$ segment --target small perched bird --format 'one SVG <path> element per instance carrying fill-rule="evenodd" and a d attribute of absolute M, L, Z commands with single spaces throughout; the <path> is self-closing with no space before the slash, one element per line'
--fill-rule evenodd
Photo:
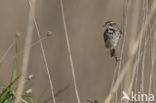
<path fill-rule="evenodd" d="M 119 41 L 120 37 L 122 33 L 118 26 L 115 22 L 111 21 L 107 21 L 104 26 L 106 28 L 104 32 L 104 40 L 106 48 L 109 48 L 110 49 L 110 53 L 111 57 L 115 57 L 116 61 L 119 61 L 119 57 L 116 56 L 116 48 Z"/>

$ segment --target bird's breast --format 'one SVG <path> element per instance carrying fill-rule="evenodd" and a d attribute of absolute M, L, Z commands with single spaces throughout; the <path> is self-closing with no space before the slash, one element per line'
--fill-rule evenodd
<path fill-rule="evenodd" d="M 120 33 L 117 31 L 110 30 L 106 32 L 105 35 L 105 42 L 106 48 L 115 48 L 117 45 L 120 37 Z"/>

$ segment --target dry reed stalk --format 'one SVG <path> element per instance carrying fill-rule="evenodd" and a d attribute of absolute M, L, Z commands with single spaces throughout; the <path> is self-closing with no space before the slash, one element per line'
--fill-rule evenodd
<path fill-rule="evenodd" d="M 112 84 L 111 85 L 111 89 L 112 89 L 116 80 L 117 76 L 118 69 L 117 66 L 119 65 L 116 64 L 113 76 Z M 115 99 L 115 103 L 118 101 L 118 92 L 116 92 Z"/>
<path fill-rule="evenodd" d="M 2 63 L 3 59 L 4 60 L 8 53 L 12 48 L 15 44 L 16 42 L 16 40 L 14 40 L 10 45 L 5 52 L 1 57 L 0 59 L 0 63 Z"/>
<path fill-rule="evenodd" d="M 151 35 L 150 39 L 151 43 L 151 68 L 149 81 L 148 94 L 151 94 L 152 90 L 152 86 L 153 76 L 154 69 L 155 57 L 155 48 L 156 44 L 155 46 L 156 42 L 156 29 L 154 32 L 154 34 L 153 39 Z M 150 101 L 147 102 L 150 103 Z"/>
<path fill-rule="evenodd" d="M 35 11 L 32 9 L 36 7 L 33 5 L 32 4 L 29 0 L 28 0 L 26 1 L 29 3 L 30 9 L 32 14 L 33 22 L 35 26 L 39 40 L 41 49 L 44 62 L 46 67 L 46 71 L 48 76 L 50 86 L 52 99 L 53 99 L 53 103 L 56 103 L 55 94 L 54 96 L 54 91 L 53 82 L 52 82 L 50 73 L 47 61 L 45 53 L 43 46 L 43 44 L 41 40 L 41 37 L 38 25 L 37 24 L 35 17 Z"/>
<path fill-rule="evenodd" d="M 128 88 L 128 90 L 127 94 L 130 95 L 130 93 L 133 87 L 133 84 L 136 76 L 136 82 L 137 80 L 137 76 L 139 67 L 139 63 L 141 59 L 141 54 L 142 56 L 141 51 L 141 45 L 139 45 L 139 49 L 137 55 L 137 57 L 134 63 L 135 63 L 133 69 L 132 70 L 132 74 L 131 78 L 130 85 Z M 134 86 L 137 88 L 137 85 Z"/>
<path fill-rule="evenodd" d="M 139 49 L 136 56 L 137 56 L 135 60 L 134 65 L 132 71 L 131 77 L 128 89 L 127 93 L 129 96 L 131 92 L 133 87 L 134 81 L 136 78 L 136 84 L 134 88 L 135 88 L 135 93 L 136 91 L 138 78 L 138 74 L 137 76 L 139 68 L 139 63 L 141 59 L 142 55 L 141 48 L 141 42 L 140 40 L 139 47 L 138 46 Z M 126 102 L 128 103 L 128 101 Z"/>
<path fill-rule="evenodd" d="M 142 56 L 145 56 L 144 51 L 145 50 L 147 49 L 144 49 L 145 45 L 145 43 L 144 43 L 143 47 L 143 51 L 140 50 L 142 50 L 142 46 L 140 44 L 137 58 L 137 67 L 136 65 L 137 69 L 136 72 L 135 85 L 134 84 L 135 94 L 137 90 L 137 86 L 138 82 L 137 84 L 138 80 L 138 75 L 137 77 L 138 73 L 139 65 L 139 61 L 141 60 L 141 56 L 143 60 L 145 58 Z M 147 0 L 144 0 L 143 3 L 143 9 L 144 7 L 143 16 L 142 24 L 143 26 L 147 17 L 147 12 L 148 14 L 147 10 L 148 12 L 148 4 Z M 141 70 L 142 71 L 143 71 L 142 73 L 141 71 L 141 78 L 144 78 L 143 75 L 144 77 L 144 64 Z M 129 94 L 131 92 L 132 86 L 133 82 L 132 84 L 133 81 L 131 81 L 131 84 L 129 88 Z M 145 39 L 144 42 L 146 41 L 147 37 L 148 37 L 147 32 L 148 31 L 146 31 L 144 39 Z M 133 80 L 133 75 L 132 78 Z M 135 70 L 135 67 L 134 68 Z"/>
<path fill-rule="evenodd" d="M 1 57 L 0 59 L 0 63 L 2 63 L 2 62 L 5 58 L 9 52 L 16 43 L 18 39 L 21 35 L 19 32 L 16 32 L 16 37 L 14 41 L 13 39 L 13 41 L 10 45 L 5 52 Z"/>
<path fill-rule="evenodd" d="M 152 78 L 153 79 L 153 85 L 152 86 L 154 87 L 152 89 L 153 90 L 153 94 L 155 94 L 156 95 L 156 91 L 155 88 L 156 86 L 155 86 L 155 80 L 154 80 L 154 77 Z M 154 44 L 156 46 L 156 30 L 154 31 L 155 38 L 154 38 Z M 155 64 L 155 60 L 156 60 L 156 55 L 153 58 L 154 59 L 154 64 Z M 154 52 L 156 52 L 156 48 L 155 49 Z M 155 25 L 155 29 L 156 29 L 156 25 Z M 153 75 L 155 72 L 153 71 L 154 72 Z M 155 23 L 156 24 L 156 23 Z"/>
<path fill-rule="evenodd" d="M 123 13 L 123 37 L 122 35 L 123 40 L 121 48 L 121 52 L 120 56 L 121 60 L 119 63 L 119 65 L 118 69 L 119 67 L 118 71 L 118 75 L 117 78 L 119 76 L 121 69 L 121 65 L 123 57 L 124 52 L 125 40 L 127 34 L 126 30 L 127 32 L 127 26 L 128 12 L 128 5 L 130 5 L 130 1 L 128 0 L 124 0 L 124 4 Z"/>
<path fill-rule="evenodd" d="M 114 70 L 112 83 L 111 86 L 111 90 L 113 87 L 114 83 L 117 76 L 116 75 L 118 70 L 117 65 L 116 65 Z"/>
<path fill-rule="evenodd" d="M 151 28 L 149 32 L 147 33 L 150 33 L 145 35 L 147 35 L 144 41 L 145 41 L 144 44 L 143 50 L 143 54 L 142 63 L 141 62 L 142 67 L 141 80 L 140 88 L 142 93 L 144 93 L 144 70 L 145 62 L 145 58 L 146 54 L 145 56 L 146 52 L 146 47 L 149 40 L 149 37 L 154 29 L 156 25 L 156 21 L 150 28 Z M 144 103 L 143 100 L 142 103 Z M 149 0 L 147 0 L 147 1 L 148 1 Z M 150 87 L 150 86 L 149 85 L 149 87 Z M 149 88 L 149 90 L 150 90 L 150 89 Z"/>
<path fill-rule="evenodd" d="M 123 22 L 122 23 L 123 27 L 122 25 L 123 29 L 122 39 L 123 38 L 121 45 L 122 43 L 120 51 L 120 59 L 119 63 L 116 64 L 115 68 L 112 82 L 111 86 L 111 90 L 112 89 L 116 80 L 114 79 L 118 78 L 118 77 L 120 73 L 121 68 L 121 64 L 123 60 L 124 47 L 126 35 L 127 23 L 127 21 L 128 17 L 127 19 L 128 11 L 129 0 L 124 0 L 123 6 L 124 4 L 123 9 Z M 116 103 L 118 100 L 118 92 L 116 92 L 115 101 Z M 119 53 L 119 48 L 118 51 Z"/>
<path fill-rule="evenodd" d="M 73 62 L 72 54 L 69 40 L 67 28 L 65 17 L 64 9 L 63 2 L 64 1 L 60 0 L 60 4 L 62 16 L 62 19 L 64 28 L 65 34 L 67 44 L 69 59 L 70 59 L 70 63 L 72 74 L 74 85 L 75 92 L 76 94 L 77 102 L 80 103 L 80 99 L 77 87 L 76 77 L 75 74 L 75 70 Z"/>
<path fill-rule="evenodd" d="M 128 15 L 128 8 L 131 2 L 128 0 L 124 0 L 123 9 L 123 19 L 122 23 L 123 27 L 122 25 L 123 29 L 122 33 L 123 31 L 122 37 L 123 39 L 121 47 L 120 51 L 121 49 L 120 53 L 120 57 L 121 61 L 119 61 L 118 66 L 117 73 L 117 77 L 118 79 L 121 69 L 121 63 L 124 61 L 123 58 L 124 53 L 125 41 L 127 33 L 126 34 L 127 29 L 127 25 Z M 118 90 L 116 93 L 115 102 L 117 103 L 118 99 Z M 120 91 L 122 89 L 121 87 Z"/>
<path fill-rule="evenodd" d="M 141 1 L 136 1 L 138 2 L 133 1 L 131 6 L 132 10 L 132 12 L 131 16 L 132 14 L 131 18 L 132 24 L 130 32 L 131 36 L 130 34 L 129 49 L 127 53 L 129 59 L 130 58 L 131 50 L 132 46 L 133 48 L 133 43 L 134 43 L 136 39 L 135 38 L 137 37 L 138 27 L 140 25 L 138 25 L 140 10 L 140 5 Z M 129 65 L 129 68 L 127 72 L 128 72 L 125 78 L 124 89 L 124 91 L 128 93 L 129 96 L 129 88 L 131 80 L 132 72 L 133 62 L 135 59 L 135 58 L 134 56 L 132 62 L 131 60 L 131 65 Z M 137 47 L 137 50 L 139 46 L 141 41 L 139 39 Z M 138 51 L 139 50 L 135 51 L 138 52 Z M 135 54 L 136 56 L 136 53 Z"/>
<path fill-rule="evenodd" d="M 123 37 L 122 35 L 123 41 L 121 47 L 121 49 L 120 54 L 121 52 L 120 56 L 121 60 L 118 65 L 118 69 L 117 78 L 119 77 L 121 70 L 121 64 L 124 60 L 123 59 L 124 53 L 125 41 L 127 34 L 127 28 L 128 14 L 128 10 L 129 6 L 131 3 L 132 2 L 128 0 L 124 0 L 123 13 Z M 120 94 L 122 91 L 122 85 L 120 88 Z M 117 101 L 115 102 L 117 103 Z"/>
<path fill-rule="evenodd" d="M 140 47 L 141 43 L 140 42 L 141 42 L 140 40 L 138 45 L 139 50 L 137 50 L 137 58 L 134 57 L 133 60 L 135 60 L 134 64 L 135 62 L 134 66 L 133 64 L 133 61 L 131 64 L 128 71 L 127 71 L 128 73 L 125 79 L 124 90 L 125 91 L 126 91 L 129 96 L 131 91 L 132 90 L 135 78 L 136 76 L 137 78 L 136 74 L 136 70 L 137 71 L 140 58 Z M 135 23 L 134 26 L 132 26 L 130 34 L 134 34 L 132 35 L 130 40 L 131 40 L 129 44 L 129 48 L 131 47 L 131 43 L 134 42 L 135 37 L 137 34 L 138 26 L 139 14 L 140 2 L 138 1 L 134 7 L 132 7 L 133 12 L 132 16 L 133 14 L 132 19 L 133 23 Z M 131 52 L 128 52 L 128 56 L 129 54 Z M 127 101 L 126 101 L 127 103 L 129 102 Z M 132 64 L 133 66 L 133 67 L 132 68 Z M 131 50 L 130 48 L 129 50 Z"/>
<path fill-rule="evenodd" d="M 147 21 L 146 19 L 145 23 L 141 29 L 140 33 L 139 31 L 139 35 L 138 37 L 135 41 L 131 42 L 130 48 L 131 50 L 129 52 L 129 57 L 124 66 L 119 77 L 118 78 L 114 86 L 108 95 L 104 102 L 105 103 L 110 103 L 110 101 L 114 95 L 114 94 L 118 89 L 118 88 L 122 81 L 125 76 L 133 63 L 133 60 L 136 53 L 138 49 L 139 41 L 142 41 L 142 39 L 146 30 L 146 29 L 148 26 L 156 10 L 156 1 L 154 1 L 152 5 L 151 10 L 148 16 L 147 17 Z M 136 4 L 138 4 L 137 2 Z"/>
<path fill-rule="evenodd" d="M 145 56 L 146 52 L 146 48 L 149 38 L 149 36 L 147 32 L 148 32 L 147 30 L 145 35 L 147 36 L 144 38 L 143 52 L 142 60 L 141 65 L 142 65 L 141 74 L 141 80 L 140 87 L 141 93 L 144 93 L 144 72 L 145 66 L 145 62 L 146 54 Z M 147 18 L 148 12 L 148 0 L 144 0 L 144 15 L 143 22 L 144 24 Z M 143 103 L 143 101 L 141 102 Z"/>
<path fill-rule="evenodd" d="M 28 63 L 30 54 L 30 50 L 31 46 L 32 38 L 34 26 L 33 19 L 31 13 L 31 11 L 29 11 L 28 21 L 27 34 L 25 40 L 24 52 L 23 57 L 22 67 L 20 80 L 19 80 L 17 88 L 16 95 L 15 103 L 20 103 L 21 99 L 21 95 L 22 95 L 24 89 L 24 85 L 27 75 Z M 33 5 L 35 8 L 35 0 L 34 1 Z"/>
<path fill-rule="evenodd" d="M 144 45 L 143 49 L 143 53 L 141 65 L 142 65 L 141 68 L 142 66 L 141 73 L 141 79 L 140 88 L 142 93 L 144 93 L 144 76 L 145 64 L 146 52 L 146 48 L 149 38 L 145 38 L 145 41 L 143 47 Z"/>
<path fill-rule="evenodd" d="M 134 93 L 137 93 L 137 89 L 138 83 L 139 79 L 138 81 L 138 74 L 139 68 L 137 64 L 137 66 L 136 75 L 134 87 Z"/>

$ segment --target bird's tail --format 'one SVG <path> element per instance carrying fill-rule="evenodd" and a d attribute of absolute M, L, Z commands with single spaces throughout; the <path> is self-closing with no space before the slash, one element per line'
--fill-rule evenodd
<path fill-rule="evenodd" d="M 110 53 L 111 57 L 116 56 L 116 52 L 114 47 L 113 49 L 110 50 Z"/>

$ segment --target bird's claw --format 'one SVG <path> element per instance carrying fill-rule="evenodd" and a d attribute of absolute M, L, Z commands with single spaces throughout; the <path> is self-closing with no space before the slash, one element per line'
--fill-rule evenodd
<path fill-rule="evenodd" d="M 116 56 L 115 58 L 116 62 L 118 62 L 122 59 L 121 58 Z"/>

